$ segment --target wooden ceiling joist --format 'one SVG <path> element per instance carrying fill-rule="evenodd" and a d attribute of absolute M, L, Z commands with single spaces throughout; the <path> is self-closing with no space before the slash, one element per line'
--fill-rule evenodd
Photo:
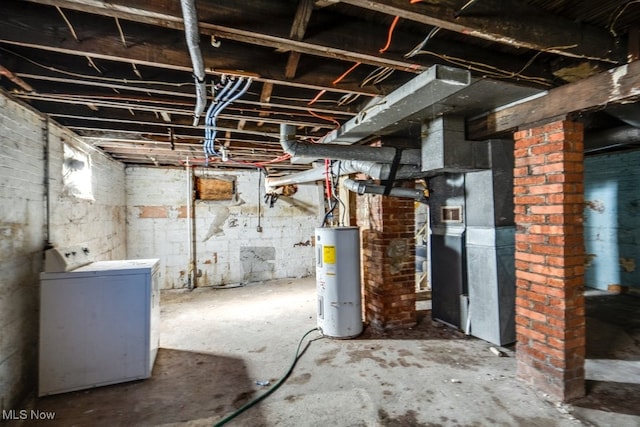
<path fill-rule="evenodd" d="M 453 1 L 425 2 L 409 2 L 405 0 L 341 0 L 341 2 L 431 26 L 486 40 L 519 48 L 523 48 L 570 57 L 588 59 L 612 63 L 619 63 L 621 59 L 616 40 L 609 32 L 600 29 L 578 24 L 566 19 L 560 18 L 528 6 L 523 2 L 496 0 L 485 0 L 477 3 L 483 7 L 483 14 L 469 13 L 460 15 Z M 487 11 L 494 11 L 493 17 Z"/>

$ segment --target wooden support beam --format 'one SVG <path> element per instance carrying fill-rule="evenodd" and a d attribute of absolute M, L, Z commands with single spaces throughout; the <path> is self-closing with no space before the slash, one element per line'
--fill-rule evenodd
<path fill-rule="evenodd" d="M 304 38 L 308 24 L 310 20 L 314 5 L 313 0 L 299 0 L 298 6 L 290 32 L 290 38 L 293 40 L 301 40 Z M 298 65 L 301 57 L 301 53 L 296 51 L 290 51 L 285 70 L 285 78 L 292 79 L 295 77 Z"/>
<path fill-rule="evenodd" d="M 484 140 L 554 118 L 576 112 L 583 111 L 616 103 L 636 101 L 640 99 L 640 61 L 636 61 L 629 64 L 618 67 L 585 79 L 550 90 L 547 94 L 541 97 L 496 111 L 491 112 L 483 116 L 469 120 L 467 124 L 467 138 L 471 140 Z"/>
<path fill-rule="evenodd" d="M 298 6 L 296 12 L 292 26 L 290 32 L 290 38 L 294 40 L 300 40 L 304 39 L 305 33 L 313 11 L 314 4 L 313 0 L 299 0 Z"/>
<path fill-rule="evenodd" d="M 294 79 L 296 74 L 297 69 L 301 55 L 299 52 L 290 52 L 285 69 L 285 79 Z"/>
<path fill-rule="evenodd" d="M 264 83 L 262 89 L 260 96 L 260 103 L 264 105 L 265 110 L 268 110 L 268 106 L 271 100 L 271 96 L 273 89 L 273 84 L 269 83 Z M 268 117 L 269 113 L 268 111 L 263 111 L 258 115 L 261 117 Z"/>

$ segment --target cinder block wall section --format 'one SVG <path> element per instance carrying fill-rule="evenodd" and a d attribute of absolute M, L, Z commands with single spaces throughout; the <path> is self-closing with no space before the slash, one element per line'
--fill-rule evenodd
<path fill-rule="evenodd" d="M 516 239 L 515 265 L 516 269 L 516 297 L 517 375 L 521 379 L 559 399 L 567 401 L 584 395 L 585 320 L 584 295 L 584 265 L 585 255 L 583 229 L 584 187 L 583 180 L 583 130 L 581 124 L 565 121 L 559 121 L 547 125 L 515 133 L 514 201 L 515 205 Z"/>
<path fill-rule="evenodd" d="M 43 252 L 46 240 L 45 175 L 46 168 L 45 155 L 46 140 L 49 140 L 49 174 L 51 210 L 51 243 L 61 245 L 89 243 L 97 260 L 125 256 L 124 199 L 124 167 L 79 142 L 71 133 L 52 122 L 44 120 L 43 116 L 0 91 L 0 136 L 2 143 L 0 156 L 0 410 L 19 409 L 19 403 L 35 390 L 37 375 L 39 276 L 43 263 Z M 93 172 L 92 187 L 94 200 L 81 200 L 62 191 L 63 142 L 71 143 L 89 155 Z"/>
<path fill-rule="evenodd" d="M 640 182 L 640 150 L 591 156 L 585 159 L 585 243 L 587 255 L 586 286 L 606 290 L 618 291 L 632 288 L 636 291 L 640 291 L 640 206 L 637 186 Z"/>
<path fill-rule="evenodd" d="M 362 240 L 362 259 L 364 310 L 365 321 L 369 322 L 372 326 L 381 330 L 413 326 L 416 322 L 415 263 L 415 209 L 413 200 L 374 195 L 365 195 L 357 197 L 357 210 L 358 224 L 361 228 Z"/>
<path fill-rule="evenodd" d="M 197 200 L 195 204 L 195 261 L 197 287 L 216 286 L 292 277 L 305 277 L 315 273 L 313 242 L 314 228 L 320 226 L 322 219 L 322 189 L 315 184 L 299 185 L 296 194 L 280 197 L 271 208 L 264 201 L 264 181 L 258 171 L 229 172 L 205 171 L 198 169 L 194 173 L 210 178 L 235 179 L 238 200 L 208 201 Z M 183 169 L 165 169 L 141 167 L 127 167 L 127 187 L 128 258 L 160 258 L 162 266 L 162 288 L 167 289 L 188 287 L 191 241 L 187 211 L 189 192 L 187 171 Z M 262 229 L 261 233 L 257 229 L 259 224 Z"/>
<path fill-rule="evenodd" d="M 91 260 L 114 260 L 126 258 L 126 213 L 124 164 L 112 160 L 100 152 L 85 144 L 68 129 L 57 126 L 51 126 L 50 141 L 50 174 L 51 208 L 50 241 L 55 246 L 61 247 L 83 243 L 92 251 Z M 73 147 L 82 154 L 88 154 L 90 173 L 91 187 L 91 195 L 87 197 L 73 195 L 69 185 L 64 182 L 63 171 L 69 172 L 63 169 L 64 156 L 63 151 L 63 144 Z"/>

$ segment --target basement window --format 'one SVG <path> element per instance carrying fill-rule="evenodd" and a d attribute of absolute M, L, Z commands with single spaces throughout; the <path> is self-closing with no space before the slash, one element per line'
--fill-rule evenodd
<path fill-rule="evenodd" d="M 200 177 L 196 177 L 196 200 L 219 201 L 235 200 L 236 196 L 236 181 L 235 177 L 214 178 Z"/>
<path fill-rule="evenodd" d="M 441 206 L 441 221 L 447 223 L 462 223 L 462 211 L 461 206 Z"/>
<path fill-rule="evenodd" d="M 65 143 L 63 146 L 63 158 L 62 171 L 63 191 L 67 194 L 80 199 L 90 200 L 94 200 L 92 192 L 92 177 L 90 156 L 85 152 L 77 148 Z"/>

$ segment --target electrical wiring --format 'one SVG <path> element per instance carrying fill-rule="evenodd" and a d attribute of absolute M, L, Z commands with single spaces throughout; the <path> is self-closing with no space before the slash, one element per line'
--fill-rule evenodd
<path fill-rule="evenodd" d="M 576 46 L 560 46 L 547 48 L 538 52 L 517 72 L 512 72 L 504 70 L 485 64 L 445 55 L 438 54 L 434 52 L 423 49 L 427 42 L 437 34 L 442 29 L 439 27 L 433 27 L 424 40 L 403 56 L 406 58 L 410 58 L 419 54 L 429 54 L 440 58 L 455 65 L 464 67 L 471 70 L 484 73 L 493 78 L 517 78 L 528 81 L 547 86 L 552 86 L 552 83 L 547 79 L 522 75 L 525 69 L 529 67 L 540 54 L 546 51 L 571 48 Z M 478 0 L 468 0 L 454 15 L 456 19 L 468 8 Z M 630 3 L 640 3 L 640 0 L 634 0 L 624 6 L 620 14 Z M 411 0 L 411 3 L 416 3 L 423 0 Z"/>
<path fill-rule="evenodd" d="M 258 162 L 252 162 L 242 161 L 231 159 L 228 161 L 231 163 L 241 164 L 253 166 L 260 169 L 264 168 L 266 165 L 286 161 L 292 157 L 286 153 L 282 155 L 270 160 Z"/>
<path fill-rule="evenodd" d="M 332 82 L 332 85 L 337 85 L 341 81 L 361 64 L 360 62 L 357 62 L 347 70 L 341 75 Z M 323 94 L 327 91 L 323 89 L 323 90 L 319 91 L 317 95 L 310 101 L 309 100 L 308 105 L 311 105 L 318 101 Z M 350 93 L 344 95 L 341 99 L 348 95 L 353 95 Z M 344 105 L 344 103 L 340 103 L 338 100 L 338 105 Z"/>
<path fill-rule="evenodd" d="M 333 173 L 333 168 L 331 168 L 332 179 L 333 193 L 335 199 L 337 200 L 341 207 L 340 214 L 339 226 L 343 226 L 345 223 L 346 207 L 344 203 L 339 196 L 339 192 L 336 192 L 336 190 L 339 186 L 340 171 L 342 163 L 342 161 L 337 161 L 337 173 Z"/>
<path fill-rule="evenodd" d="M 327 91 L 324 89 L 322 90 L 320 90 L 316 96 L 310 101 L 309 100 L 308 105 L 312 105 L 319 100 L 319 98 Z"/>
<path fill-rule="evenodd" d="M 336 85 L 341 81 L 349 74 L 354 70 L 360 65 L 361 65 L 361 62 L 356 62 L 356 63 L 341 75 L 332 82 L 333 85 Z"/>
<path fill-rule="evenodd" d="M 338 106 L 342 106 L 350 104 L 359 99 L 360 95 L 361 94 L 355 93 L 347 93 L 349 94 L 345 94 L 338 100 L 337 104 Z"/>
<path fill-rule="evenodd" d="M 279 381 L 274 384 L 271 388 L 261 395 L 241 407 L 235 411 L 214 424 L 214 427 L 220 427 L 224 425 L 260 402 L 277 390 L 290 376 L 299 360 L 302 356 L 312 341 L 324 338 L 323 336 L 310 340 L 301 352 L 300 349 L 305 338 L 313 332 L 318 330 L 317 328 L 313 328 L 305 333 L 299 341 L 295 353 L 294 358 L 288 370 Z"/>
<path fill-rule="evenodd" d="M 552 86 L 552 83 L 547 79 L 540 77 L 531 77 L 508 71 L 485 64 L 473 61 L 469 61 L 461 58 L 439 54 L 435 52 L 426 50 L 421 50 L 418 54 L 428 54 L 439 58 L 445 61 L 464 68 L 482 73 L 493 78 L 514 78 L 514 77 L 546 86 Z"/>
<path fill-rule="evenodd" d="M 287 160 L 292 157 L 286 153 L 270 160 L 252 162 L 246 161 L 229 158 L 227 163 L 241 165 L 245 165 L 255 167 L 259 169 L 263 169 L 266 165 L 275 163 L 279 163 Z M 207 156 L 202 158 L 190 158 L 190 162 L 193 164 L 201 163 L 207 165 L 211 161 Z M 218 156 L 215 160 L 218 161 L 222 161 Z M 183 165 L 185 164 L 184 160 L 179 162 Z"/>
<path fill-rule="evenodd" d="M 617 37 L 618 36 L 614 28 L 616 23 L 619 18 L 631 4 L 639 4 L 640 0 L 632 0 L 619 7 L 618 10 L 611 15 L 609 29 L 610 33 L 615 37 Z"/>
<path fill-rule="evenodd" d="M 395 16 L 388 30 L 387 41 L 385 45 L 382 49 L 379 50 L 379 53 L 383 53 L 387 51 L 389 48 L 391 44 L 393 33 L 397 24 L 398 23 L 400 18 L 399 16 Z M 410 0 L 410 4 L 414 4 L 423 1 L 421 0 Z"/>
<path fill-rule="evenodd" d="M 390 47 L 394 30 L 400 18 L 399 16 L 395 16 L 389 28 L 387 37 L 387 41 L 384 47 L 379 50 L 379 53 L 383 53 L 387 51 Z"/>
<path fill-rule="evenodd" d="M 454 17 L 457 18 L 469 7 L 478 0 L 468 0 L 466 4 L 461 7 L 459 11 L 454 14 Z"/>
<path fill-rule="evenodd" d="M 324 159 L 325 173 L 324 172 L 325 178 L 325 187 L 326 197 L 329 208 L 325 214 L 323 218 L 322 222 L 320 226 L 323 227 L 325 226 L 329 217 L 334 210 L 336 206 L 335 201 L 332 205 L 332 192 L 330 172 L 331 166 L 331 159 Z"/>
<path fill-rule="evenodd" d="M 334 211 L 336 206 L 337 206 L 337 204 L 334 200 L 333 204 L 330 202 L 330 207 L 323 218 L 323 220 L 320 226 L 321 227 L 325 227 L 326 224 L 329 217 L 333 212 Z"/>
<path fill-rule="evenodd" d="M 325 186 L 328 208 L 322 220 L 321 227 L 326 227 L 329 216 L 332 215 L 339 203 L 341 207 L 340 213 L 341 213 L 338 225 L 340 226 L 344 225 L 345 221 L 346 206 L 337 194 L 337 189 L 339 184 L 341 161 L 338 161 L 337 165 L 337 173 L 334 172 L 333 163 L 330 159 L 325 159 Z"/>
<path fill-rule="evenodd" d="M 272 95 L 271 98 L 272 100 L 279 99 L 277 100 L 290 101 L 294 101 L 303 102 L 309 105 L 310 99 L 302 98 L 290 97 L 286 97 L 282 96 Z M 334 101 L 330 100 L 323 100 L 319 99 L 314 102 L 323 103 L 331 103 Z"/>
<path fill-rule="evenodd" d="M 382 66 L 375 69 L 360 83 L 360 87 L 363 87 L 368 84 L 377 84 L 381 82 L 390 76 L 395 70 L 390 67 L 382 67 Z"/>
<path fill-rule="evenodd" d="M 406 58 L 410 58 L 416 55 L 422 50 L 429 40 L 437 34 L 441 29 L 440 27 L 433 27 L 429 33 L 427 35 L 424 40 L 417 45 L 410 51 L 404 55 L 402 55 Z"/>
<path fill-rule="evenodd" d="M 330 159 L 324 159 L 325 173 L 325 189 L 326 193 L 327 201 L 330 201 L 332 196 L 332 191 L 330 183 L 330 169 L 331 163 Z"/>
<path fill-rule="evenodd" d="M 340 122 L 339 122 L 335 119 L 331 117 L 325 116 L 320 115 L 316 113 L 311 110 L 308 110 L 309 114 L 310 114 L 315 117 L 324 120 L 329 121 L 335 124 L 337 129 L 341 126 Z"/>
<path fill-rule="evenodd" d="M 378 84 L 389 77 L 389 76 L 395 72 L 395 71 L 396 70 L 391 67 L 386 67 L 380 75 L 376 77 L 373 81 L 373 84 Z"/>
<path fill-rule="evenodd" d="M 125 37 L 124 32 L 120 24 L 118 17 L 115 17 L 115 21 L 120 37 L 124 47 L 127 48 L 128 48 Z"/>
<path fill-rule="evenodd" d="M 55 6 L 55 7 L 67 25 L 72 35 L 76 42 L 80 41 L 71 23 L 62 10 L 59 6 Z"/>

